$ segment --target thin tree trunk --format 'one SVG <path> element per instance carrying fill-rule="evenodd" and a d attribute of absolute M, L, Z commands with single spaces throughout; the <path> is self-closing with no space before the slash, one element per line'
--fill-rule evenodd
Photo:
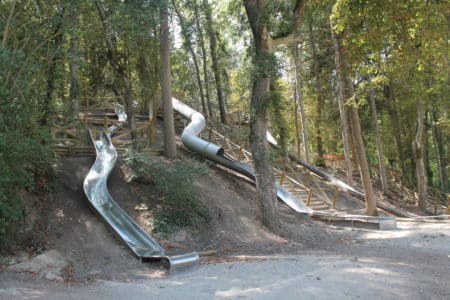
<path fill-rule="evenodd" d="M 372 89 L 369 93 L 369 99 L 370 103 L 371 111 L 372 122 L 374 127 L 376 140 L 376 145 L 378 160 L 380 176 L 381 181 L 382 185 L 383 195 L 387 195 L 389 191 L 389 187 L 387 178 L 386 169 L 384 162 L 383 147 L 380 129 L 378 125 L 378 119 L 375 101 L 374 96 L 374 92 Z"/>
<path fill-rule="evenodd" d="M 318 157 L 322 158 L 324 153 L 321 128 L 322 126 L 322 115 L 323 101 L 321 93 L 321 80 L 320 76 L 318 60 L 317 55 L 317 50 L 315 44 L 315 38 L 313 32 L 312 25 L 310 22 L 309 26 L 309 30 L 310 44 L 313 63 L 313 70 L 315 81 L 315 88 L 317 100 L 316 109 L 316 117 L 315 121 L 316 133 L 316 142 Z"/>
<path fill-rule="evenodd" d="M 152 82 L 149 68 L 147 60 L 145 56 L 144 49 L 140 46 L 138 57 L 138 64 L 137 66 L 138 76 L 141 83 L 141 93 L 144 105 L 148 108 L 150 128 L 149 133 L 149 139 L 151 144 L 156 143 L 156 124 L 157 120 L 156 113 L 154 97 L 153 98 L 151 87 Z"/>
<path fill-rule="evenodd" d="M 251 145 L 256 177 L 257 196 L 259 208 L 260 218 L 262 225 L 272 230 L 277 230 L 279 226 L 278 207 L 275 184 L 269 147 L 266 137 L 269 117 L 266 105 L 262 105 L 266 100 L 270 85 L 270 78 L 268 72 L 261 72 L 255 80 L 253 84 L 251 106 L 255 113 L 252 117 L 250 125 L 251 129 Z M 270 52 L 268 31 L 264 21 L 264 13 L 267 5 L 265 1 L 244 1 L 246 11 L 253 35 L 255 43 L 256 61 L 263 63 Z"/>
<path fill-rule="evenodd" d="M 295 103 L 296 107 L 295 108 L 296 123 L 297 141 L 299 132 L 297 127 L 298 125 L 297 117 L 299 107 L 300 115 L 300 120 L 302 132 L 301 136 L 302 138 L 303 148 L 305 155 L 305 162 L 310 163 L 309 149 L 307 127 L 307 123 L 305 113 L 303 97 L 302 86 L 302 80 L 300 71 L 299 67 L 298 56 L 298 45 L 296 44 L 293 48 L 294 69 L 295 73 Z"/>
<path fill-rule="evenodd" d="M 2 47 L 5 49 L 7 46 L 9 36 L 10 28 L 10 24 L 12 19 L 14 15 L 16 5 L 17 1 L 16 0 L 12 0 L 10 4 L 10 9 L 7 21 L 6 22 L 5 27 L 3 33 L 2 43 Z"/>
<path fill-rule="evenodd" d="M 208 114 L 210 118 L 214 118 L 214 112 L 212 106 L 210 95 L 210 89 L 208 72 L 207 61 L 207 53 L 205 47 L 204 41 L 203 30 L 200 22 L 198 10 L 197 1 L 195 1 L 194 6 L 194 10 L 196 23 L 198 34 L 199 43 L 201 48 L 202 53 L 203 67 L 203 79 L 205 86 L 205 93 L 208 110 L 209 114 Z"/>
<path fill-rule="evenodd" d="M 411 146 L 415 164 L 416 176 L 416 182 L 418 197 L 418 208 L 426 212 L 427 206 L 427 179 L 424 158 L 424 148 L 423 141 L 425 126 L 424 122 L 425 114 L 425 105 L 424 101 L 419 99 L 416 106 L 417 117 L 416 126 L 416 131 L 414 139 Z"/>
<path fill-rule="evenodd" d="M 174 122 L 173 109 L 171 95 L 170 63 L 169 42 L 169 33 L 168 10 L 168 5 L 167 0 L 164 0 L 160 11 L 161 33 L 161 53 L 160 51 L 161 59 L 161 86 L 163 107 L 164 119 L 164 148 L 166 157 L 171 158 L 175 158 L 177 153 L 176 150 L 175 137 Z"/>
<path fill-rule="evenodd" d="M 428 110 L 425 114 L 425 118 L 424 125 L 425 126 L 424 133 L 424 152 L 425 166 L 427 178 L 427 184 L 428 186 L 433 187 L 433 171 L 431 167 L 430 158 L 430 150 L 429 132 L 431 128 L 429 111 L 428 113 Z"/>
<path fill-rule="evenodd" d="M 203 114 L 208 117 L 208 115 L 205 98 L 204 96 L 199 65 L 197 60 L 197 56 L 193 48 L 193 46 L 189 36 L 188 33 L 183 17 L 178 9 L 174 0 L 172 0 L 172 3 L 179 20 L 182 33 L 187 48 L 193 60 L 195 69 L 195 73 L 199 90 L 201 101 Z"/>
<path fill-rule="evenodd" d="M 402 172 L 402 180 L 405 181 L 407 177 L 407 173 L 406 160 L 403 150 L 403 145 L 402 138 L 400 130 L 400 124 L 398 112 L 394 105 L 394 98 L 392 88 L 390 84 L 384 87 L 384 93 L 386 98 L 387 108 L 389 113 L 392 129 L 393 134 L 397 149 L 398 158 Z"/>
<path fill-rule="evenodd" d="M 63 10 L 58 11 L 59 19 L 55 25 L 53 34 L 54 38 L 50 41 L 51 45 L 52 52 L 48 60 L 49 66 L 47 78 L 47 84 L 46 97 L 44 105 L 44 109 L 43 114 L 41 118 L 41 125 L 46 125 L 49 123 L 49 119 L 52 112 L 52 104 L 56 87 L 57 71 L 58 64 L 57 63 L 60 58 L 59 48 L 63 42 L 63 36 L 61 32 L 62 26 Z"/>
<path fill-rule="evenodd" d="M 287 125 L 286 120 L 282 114 L 281 99 L 279 92 L 279 88 L 276 83 L 275 79 L 271 79 L 269 88 L 273 98 L 271 104 L 272 112 L 274 117 L 272 119 L 273 124 L 278 132 L 279 137 L 278 142 L 279 150 L 281 150 L 281 156 L 286 160 L 288 159 L 287 130 Z"/>
<path fill-rule="evenodd" d="M 447 192 L 448 184 L 448 177 L 446 169 L 447 169 L 447 159 L 444 146 L 443 137 L 442 131 L 438 123 L 439 119 L 438 113 L 435 109 L 432 112 L 432 121 L 433 135 L 436 147 L 438 160 L 438 169 L 440 181 L 440 188 L 443 192 Z"/>
<path fill-rule="evenodd" d="M 70 39 L 70 46 L 71 58 L 69 66 L 70 72 L 70 92 L 69 96 L 71 109 L 73 116 L 78 116 L 79 110 L 79 100 L 82 94 L 81 85 L 78 72 L 79 67 L 78 63 L 79 59 L 78 54 L 78 40 L 74 33 Z"/>
<path fill-rule="evenodd" d="M 357 154 L 361 177 L 363 184 L 364 191 L 366 203 L 366 214 L 372 216 L 378 215 L 377 208 L 377 203 L 373 189 L 372 183 L 370 175 L 369 166 L 366 155 L 364 143 L 363 141 L 358 110 L 355 106 L 352 106 L 350 110 L 351 114 L 352 130 L 353 137 L 355 145 L 356 154 Z M 353 84 L 350 78 L 347 78 L 346 83 L 349 91 L 353 96 L 354 92 Z"/>
<path fill-rule="evenodd" d="M 297 80 L 295 80 L 294 87 L 294 99 L 293 97 L 294 103 L 294 118 L 295 132 L 296 150 L 297 154 L 296 154 L 300 159 L 301 155 L 301 142 L 300 140 L 302 135 L 301 134 L 300 129 L 301 125 L 299 123 L 299 112 L 298 95 Z"/>
<path fill-rule="evenodd" d="M 226 105 L 225 100 L 223 94 L 221 78 L 219 63 L 217 55 L 216 47 L 216 40 L 215 33 L 213 28 L 213 24 L 211 12 L 211 9 L 208 3 L 208 0 L 203 0 L 203 3 L 206 16 L 208 36 L 209 36 L 210 48 L 211 55 L 214 75 L 218 100 L 220 115 L 222 123 L 227 123 Z"/>
<path fill-rule="evenodd" d="M 69 83 L 70 87 L 69 91 L 70 111 L 72 117 L 77 118 L 79 113 L 80 107 L 80 100 L 82 96 L 82 88 L 78 70 L 79 70 L 79 62 L 82 61 L 80 54 L 79 44 L 80 44 L 76 29 L 79 29 L 80 15 L 79 10 L 77 6 L 68 5 L 68 16 L 71 21 L 70 28 L 66 28 L 66 32 L 70 31 L 69 34 Z M 35 8 L 39 9 L 37 3 Z M 64 88 L 62 88 L 63 94 L 64 92 Z"/>
<path fill-rule="evenodd" d="M 353 172 L 353 164 L 351 160 L 350 147 L 350 133 L 348 120 L 347 109 L 344 102 L 345 96 L 345 81 L 343 72 L 344 68 L 341 58 L 341 50 L 338 38 L 333 29 L 334 23 L 333 19 L 331 23 L 332 33 L 332 37 L 334 49 L 335 62 L 337 75 L 338 93 L 338 101 L 342 130 L 342 134 L 344 153 L 347 170 L 347 180 L 349 185 L 352 186 L 354 185 Z"/>

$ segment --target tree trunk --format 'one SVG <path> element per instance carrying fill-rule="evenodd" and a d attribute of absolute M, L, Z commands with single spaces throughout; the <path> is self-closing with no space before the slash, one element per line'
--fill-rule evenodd
<path fill-rule="evenodd" d="M 58 60 L 60 60 L 60 47 L 63 42 L 63 35 L 61 31 L 62 27 L 63 9 L 59 9 L 57 13 L 59 16 L 58 21 L 56 22 L 52 36 L 54 37 L 50 42 L 49 40 L 51 52 L 48 60 L 49 66 L 47 80 L 47 84 L 46 97 L 44 105 L 44 110 L 40 121 L 41 125 L 46 125 L 49 123 L 49 119 L 52 112 L 52 104 L 56 87 L 56 83 L 58 66 Z"/>
<path fill-rule="evenodd" d="M 151 85 L 152 84 L 151 79 L 150 72 L 147 60 L 145 56 L 144 49 L 140 48 L 139 50 L 137 67 L 138 75 L 141 85 L 141 94 L 144 105 L 148 108 L 150 128 L 149 133 L 149 139 L 151 144 L 156 143 L 156 125 L 157 119 L 156 114 L 155 103 L 154 98 L 152 94 Z"/>
<path fill-rule="evenodd" d="M 429 112 L 425 112 L 424 131 L 424 159 L 427 178 L 427 185 L 431 187 L 433 187 L 433 171 L 431 167 L 430 156 L 430 147 L 429 132 L 431 128 Z"/>
<path fill-rule="evenodd" d="M 318 60 L 317 55 L 317 50 L 314 42 L 315 38 L 313 32 L 312 25 L 310 22 L 309 26 L 309 30 L 310 44 L 313 63 L 313 70 L 315 81 L 315 88 L 317 100 L 316 109 L 316 117 L 315 121 L 316 133 L 316 142 L 318 157 L 322 158 L 324 153 L 323 144 L 321 133 L 322 121 L 322 115 L 323 101 L 321 93 L 321 80 L 320 76 Z"/>
<path fill-rule="evenodd" d="M 79 110 L 79 100 L 82 94 L 81 84 L 78 73 L 79 66 L 78 63 L 79 59 L 78 54 L 78 40 L 74 33 L 70 39 L 70 47 L 71 57 L 69 66 L 70 72 L 70 92 L 69 96 L 70 100 L 71 112 L 74 117 L 78 116 Z"/>
<path fill-rule="evenodd" d="M 211 119 L 212 118 L 214 117 L 214 113 L 210 97 L 210 88 L 208 72 L 207 61 L 207 53 L 205 47 L 204 40 L 203 31 L 199 17 L 197 2 L 195 1 L 194 9 L 196 25 L 197 27 L 199 43 L 201 48 L 202 53 L 203 67 L 203 79 L 205 86 L 205 93 L 208 110 L 208 115 Z"/>
<path fill-rule="evenodd" d="M 432 119 L 433 135 L 436 147 L 438 160 L 438 169 L 440 181 L 440 188 L 443 192 L 447 192 L 448 186 L 447 163 L 447 159 L 444 146 L 443 137 L 442 131 L 438 123 L 439 119 L 438 111 L 433 110 L 432 115 Z"/>
<path fill-rule="evenodd" d="M 392 88 L 390 84 L 384 87 L 384 92 L 387 102 L 387 108 L 389 113 L 392 129 L 393 134 L 397 149 L 398 158 L 402 172 L 402 180 L 405 181 L 407 174 L 406 159 L 403 150 L 403 144 L 400 129 L 400 124 L 398 112 L 394 105 L 394 98 Z"/>
<path fill-rule="evenodd" d="M 169 34 L 168 11 L 168 5 L 167 0 L 163 0 L 160 13 L 161 31 L 161 47 L 160 51 L 161 59 L 161 85 L 164 120 L 164 148 L 166 157 L 171 158 L 175 158 L 177 153 L 176 150 L 175 138 L 174 121 L 171 91 L 170 66 L 169 43 Z"/>
<path fill-rule="evenodd" d="M 298 140 L 297 117 L 299 107 L 300 115 L 300 122 L 302 130 L 302 138 L 303 148 L 305 155 L 305 161 L 310 164 L 309 149 L 307 127 L 307 123 L 305 113 L 303 97 L 302 86 L 302 80 L 300 71 L 299 67 L 298 56 L 298 45 L 296 44 L 293 48 L 294 69 L 295 73 L 295 106 L 296 126 L 297 138 Z"/>
<path fill-rule="evenodd" d="M 216 41 L 215 32 L 213 28 L 213 24 L 212 20 L 211 9 L 208 3 L 208 0 L 203 0 L 203 3 L 206 16 L 208 36 L 209 36 L 211 57 L 212 59 L 213 70 L 216 86 L 220 115 L 222 123 L 227 123 L 226 104 L 223 95 L 222 85 L 221 78 L 219 63 L 216 51 Z"/>
<path fill-rule="evenodd" d="M 344 102 L 345 96 L 345 81 L 343 71 L 344 73 L 344 66 L 341 57 L 341 50 L 338 38 L 333 29 L 334 24 L 332 20 L 331 24 L 332 32 L 332 37 L 334 49 L 335 62 L 337 75 L 338 93 L 338 102 L 342 129 L 342 133 L 344 153 L 347 170 L 347 180 L 349 185 L 352 186 L 354 185 L 353 172 L 353 165 L 351 160 L 350 147 L 350 133 L 348 121 L 347 109 Z"/>
<path fill-rule="evenodd" d="M 270 73 L 262 71 L 257 76 L 253 84 L 251 106 L 254 112 L 251 121 L 251 145 L 256 177 L 256 186 L 260 217 L 262 225 L 272 230 L 278 230 L 279 224 L 278 207 L 274 177 L 272 171 L 271 155 L 266 137 L 268 125 L 268 112 L 266 103 L 270 85 Z M 269 35 L 264 18 L 264 13 L 267 5 L 265 1 L 258 1 L 246 0 L 244 2 L 246 11 L 253 35 L 255 44 L 255 50 L 256 54 L 255 61 L 264 64 L 270 54 L 269 41 Z"/>
<path fill-rule="evenodd" d="M 300 139 L 303 137 L 300 131 L 301 124 L 300 126 L 299 121 L 299 105 L 298 101 L 299 95 L 298 97 L 299 90 L 297 86 L 297 80 L 295 80 L 294 87 L 294 98 L 293 96 L 294 104 L 294 116 L 295 134 L 296 150 L 296 154 L 300 159 L 301 155 L 301 143 Z"/>
<path fill-rule="evenodd" d="M 412 151 L 414 159 L 416 174 L 416 182 L 418 197 L 418 208 L 426 212 L 427 206 L 427 179 L 424 158 L 424 148 L 423 141 L 425 125 L 424 123 L 425 113 L 425 105 L 424 101 L 419 99 L 416 106 L 417 117 L 416 126 L 416 131 L 414 139 L 412 142 Z"/>
<path fill-rule="evenodd" d="M 273 118 L 271 118 L 272 123 L 276 130 L 279 136 L 278 140 L 278 144 L 281 156 L 286 160 L 288 159 L 288 145 L 287 140 L 288 136 L 287 129 L 287 123 L 282 113 L 282 108 L 280 90 L 275 80 L 271 78 L 269 86 L 270 91 L 271 95 L 271 106 L 272 110 Z"/>
<path fill-rule="evenodd" d="M 378 160 L 380 176 L 381 181 L 382 185 L 383 195 L 387 195 L 389 191 L 389 187 L 387 178 L 386 169 L 384 162 L 383 147 L 380 129 L 378 125 L 378 119 L 375 101 L 374 96 L 374 92 L 372 89 L 369 93 L 369 99 L 370 103 L 371 111 L 372 122 L 374 127 L 376 140 L 376 145 Z"/>
<path fill-rule="evenodd" d="M 172 3 L 179 20 L 182 34 L 185 41 L 185 44 L 188 49 L 189 53 L 190 53 L 194 63 L 196 80 L 199 88 L 199 92 L 201 100 L 202 106 L 202 111 L 205 116 L 208 116 L 207 107 L 206 108 L 206 103 L 203 91 L 203 86 L 202 84 L 200 70 L 197 59 L 197 56 L 193 48 L 193 46 L 188 33 L 183 17 L 178 9 L 174 0 L 172 0 Z"/>
<path fill-rule="evenodd" d="M 362 134 L 360 123 L 359 115 L 357 107 L 352 106 L 350 110 L 351 114 L 352 130 L 353 137 L 355 145 L 356 154 L 357 154 L 361 177 L 363 184 L 364 191 L 366 203 L 366 214 L 372 216 L 378 215 L 377 208 L 377 203 L 373 189 L 372 183 L 370 175 L 369 166 L 366 155 Z M 353 96 L 354 92 L 353 84 L 350 78 L 347 78 L 346 83 L 349 91 Z"/>
<path fill-rule="evenodd" d="M 11 2 L 10 0 L 10 10 L 8 16 L 3 33 L 2 44 L 2 48 L 4 48 L 5 49 L 7 47 L 10 29 L 10 24 L 15 12 L 15 9 L 17 1 L 16 0 L 12 0 Z"/>

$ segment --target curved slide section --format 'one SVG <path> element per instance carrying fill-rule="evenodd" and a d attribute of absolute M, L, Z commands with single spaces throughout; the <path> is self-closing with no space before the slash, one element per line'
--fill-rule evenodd
<path fill-rule="evenodd" d="M 90 203 L 97 213 L 132 252 L 141 260 L 162 260 L 170 269 L 179 268 L 183 268 L 198 263 L 199 259 L 199 255 L 195 252 L 171 257 L 167 256 L 165 250 L 134 221 L 113 199 L 109 193 L 107 187 L 107 180 L 117 160 L 117 153 L 107 133 L 102 131 L 98 140 L 93 137 L 91 132 L 91 138 L 95 147 L 97 155 L 95 162 L 91 168 L 84 181 L 84 191 Z"/>
<path fill-rule="evenodd" d="M 172 98 L 173 109 L 191 122 L 185 128 L 182 133 L 182 141 L 187 148 L 202 155 L 208 159 L 240 173 L 255 181 L 255 172 L 253 168 L 247 164 L 235 161 L 225 156 L 224 149 L 217 145 L 207 141 L 199 137 L 200 132 L 206 127 L 206 121 L 203 115 L 177 99 Z M 385 230 L 395 229 L 396 225 L 395 218 L 387 217 L 375 217 L 360 215 L 354 215 L 339 213 L 334 213 L 323 211 L 315 211 L 308 206 L 291 193 L 277 183 L 277 197 L 294 210 L 299 213 L 307 214 L 314 217 L 334 218 L 340 220 L 369 222 L 378 223 L 380 229 Z M 336 185 L 349 190 L 349 187 L 344 183 L 325 174 L 326 180 L 331 181 Z M 276 146 L 276 141 L 268 132 L 267 137 L 270 144 Z"/>
<path fill-rule="evenodd" d="M 255 172 L 253 168 L 247 164 L 235 161 L 226 157 L 223 148 L 210 142 L 204 140 L 198 136 L 205 127 L 206 125 L 206 121 L 203 115 L 177 99 L 172 98 L 173 109 L 179 113 L 187 119 L 191 121 L 184 129 L 181 136 L 183 142 L 186 147 L 192 151 L 202 155 L 208 159 L 240 173 L 254 180 L 255 180 Z M 277 196 L 290 207 L 299 213 L 312 214 L 313 210 L 305 205 L 302 201 L 298 200 L 294 195 L 279 185 L 277 183 Z"/>

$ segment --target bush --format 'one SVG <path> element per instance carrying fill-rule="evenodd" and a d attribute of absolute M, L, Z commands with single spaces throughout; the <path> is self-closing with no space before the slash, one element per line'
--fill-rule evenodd
<path fill-rule="evenodd" d="M 210 217 L 209 211 L 206 206 L 196 199 L 196 190 L 193 184 L 193 179 L 196 175 L 205 174 L 209 171 L 206 165 L 195 161 L 181 161 L 177 164 L 161 161 L 154 161 L 149 154 L 133 153 L 129 153 L 125 163 L 133 170 L 135 178 L 142 181 L 155 185 L 155 192 L 161 197 L 161 205 L 155 211 L 155 219 L 154 226 L 156 232 L 164 236 L 173 232 L 178 228 L 185 227 L 191 227 L 209 222 Z"/>
<path fill-rule="evenodd" d="M 26 189 L 30 191 L 34 189 L 37 182 L 46 175 L 54 159 L 54 153 L 48 128 L 40 125 L 39 120 L 42 114 L 41 104 L 45 103 L 43 91 L 32 86 L 31 82 L 39 82 L 36 78 L 32 64 L 24 66 L 23 70 L 18 62 L 24 61 L 24 54 L 19 52 L 15 54 L 0 48 L 0 77 L 3 81 L 0 85 L 0 248 L 6 245 L 11 236 L 9 235 L 12 225 L 18 224 L 24 214 L 24 208 L 26 204 L 19 194 Z M 7 78 L 11 79 L 3 82 Z"/>

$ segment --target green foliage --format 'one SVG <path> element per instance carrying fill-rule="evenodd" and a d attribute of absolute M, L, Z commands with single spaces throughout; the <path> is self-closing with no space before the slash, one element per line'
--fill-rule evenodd
<path fill-rule="evenodd" d="M 206 206 L 197 199 L 196 190 L 193 181 L 196 176 L 208 173 L 207 165 L 194 161 L 180 162 L 175 164 L 163 161 L 154 161 L 150 155 L 139 153 L 129 153 L 125 163 L 132 169 L 137 178 L 142 181 L 153 184 L 156 192 L 161 197 L 161 205 L 155 211 L 155 220 L 154 225 L 156 232 L 162 235 L 166 235 L 176 230 L 177 228 L 194 226 L 208 222 L 210 218 L 209 212 Z"/>
<path fill-rule="evenodd" d="M 32 88 L 32 77 L 37 68 L 33 63 L 26 66 L 18 65 L 17 60 L 23 59 L 24 52 L 11 53 L 5 49 L 0 48 L 0 77 L 5 84 L 0 84 L 0 209 L 0 246 L 5 245 L 9 237 L 8 231 L 11 225 L 19 221 L 23 215 L 23 206 L 26 205 L 20 195 L 21 190 L 33 190 L 38 182 L 35 182 L 47 174 L 50 165 L 54 159 L 53 151 L 51 147 L 50 136 L 47 129 L 36 125 L 40 115 L 39 106 L 32 103 L 41 103 L 43 95 L 40 91 Z M 21 76 L 9 77 L 17 71 L 21 70 Z"/>
<path fill-rule="evenodd" d="M 292 108 L 292 103 L 284 92 L 289 91 L 289 87 L 281 80 L 273 80 L 271 84 L 271 90 L 269 94 L 270 100 L 270 113 L 271 113 L 274 126 L 272 132 L 277 138 L 280 148 L 280 153 L 283 157 L 287 155 L 286 153 L 289 140 L 291 139 L 290 134 L 293 128 L 290 128 L 288 124 L 293 122 L 288 122 L 290 113 L 288 113 Z"/>

